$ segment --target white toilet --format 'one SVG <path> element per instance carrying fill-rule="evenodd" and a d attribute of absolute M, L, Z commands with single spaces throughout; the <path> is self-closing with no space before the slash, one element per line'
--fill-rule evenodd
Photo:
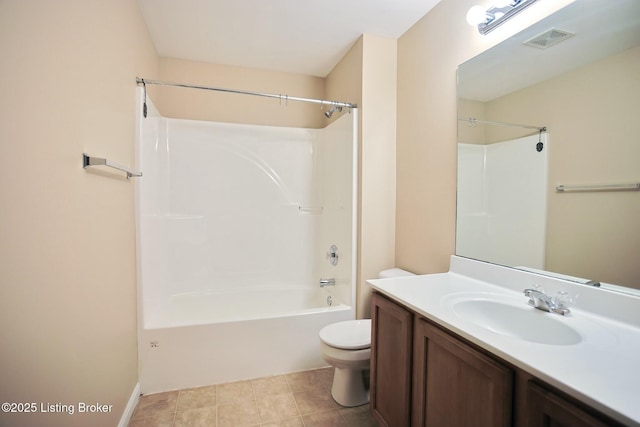
<path fill-rule="evenodd" d="M 334 323 L 325 327 L 320 330 L 321 348 L 323 359 L 335 368 L 331 392 L 333 399 L 342 406 L 349 407 L 363 405 L 369 401 L 369 380 L 371 333 L 371 319 L 353 320 Z"/>
<path fill-rule="evenodd" d="M 371 319 L 343 321 L 331 324 L 321 329 L 319 333 L 323 359 L 335 369 L 331 392 L 333 399 L 339 404 L 346 407 L 360 406 L 369 402 L 369 383 L 370 361 L 371 331 Z M 386 278 L 404 276 L 414 274 L 403 270 L 394 268 L 380 273 L 378 278 Z"/>

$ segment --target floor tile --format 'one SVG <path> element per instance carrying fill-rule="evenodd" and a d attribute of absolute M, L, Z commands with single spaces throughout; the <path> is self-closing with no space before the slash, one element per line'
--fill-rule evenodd
<path fill-rule="evenodd" d="M 314 371 L 317 375 L 324 386 L 330 388 L 333 382 L 334 374 L 334 368 L 332 367 L 328 367 L 326 368 L 318 369 Z"/>
<path fill-rule="evenodd" d="M 329 391 L 325 389 L 320 390 L 311 390 L 295 393 L 293 393 L 294 398 L 298 406 L 299 411 L 303 415 L 339 409 L 339 405 L 332 398 Z"/>
<path fill-rule="evenodd" d="M 177 411 L 191 409 L 215 406 L 216 404 L 216 385 L 196 388 L 180 390 L 179 393 L 176 409 Z"/>
<path fill-rule="evenodd" d="M 256 379 L 251 381 L 253 388 L 255 397 L 257 398 L 265 396 L 269 396 L 278 394 L 289 393 L 291 390 L 288 384 L 284 375 L 278 375 L 280 376 L 275 376 Z"/>
<path fill-rule="evenodd" d="M 217 407 L 218 422 L 217 427 L 241 427 L 258 426 L 260 423 L 260 416 L 255 401 L 248 401 L 227 405 L 221 405 Z"/>
<path fill-rule="evenodd" d="M 135 419 L 158 415 L 165 412 L 169 412 L 173 413 L 175 411 L 179 393 L 178 391 L 173 391 L 171 392 L 167 392 L 145 395 L 141 397 L 132 418 Z"/>
<path fill-rule="evenodd" d="M 153 416 L 142 418 L 132 419 L 128 425 L 130 427 L 173 427 L 174 415 L 176 415 L 172 412 L 165 412 L 167 413 L 158 414 Z"/>
<path fill-rule="evenodd" d="M 253 389 L 250 381 L 240 381 L 229 383 L 221 384 L 217 386 L 217 404 L 222 405 L 250 400 L 254 399 Z"/>
<path fill-rule="evenodd" d="M 292 373 L 285 376 L 288 383 L 290 387 L 292 392 L 296 392 L 320 388 L 324 387 L 320 378 L 315 372 L 316 371 L 310 370 L 312 371 L 307 371 Z"/>
<path fill-rule="evenodd" d="M 261 420 L 261 422 L 271 422 L 296 417 L 300 415 L 295 401 L 291 393 L 287 393 L 285 394 L 278 394 L 270 396 L 264 396 L 257 399 L 257 405 Z"/>
<path fill-rule="evenodd" d="M 215 427 L 216 425 L 217 408 L 214 406 L 201 408 L 178 411 L 175 413 L 174 427 Z"/>
<path fill-rule="evenodd" d="M 130 427 L 207 427 L 315 427 L 378 427 L 370 413 L 370 404 L 349 408 L 340 407 L 331 396 L 330 390 L 334 371 L 332 367 L 222 384 L 147 395 L 141 397 L 129 424 Z"/>
<path fill-rule="evenodd" d="M 261 427 L 305 427 L 301 418 L 297 417 L 298 418 L 294 418 L 283 420 L 267 423 L 262 424 Z"/>
<path fill-rule="evenodd" d="M 360 406 L 351 408 L 344 408 L 339 410 L 339 411 L 349 426 L 356 427 L 377 427 L 378 425 L 373 418 L 370 411 L 370 404 Z"/>
<path fill-rule="evenodd" d="M 335 411 L 324 412 L 313 414 L 303 416 L 304 427 L 348 427 L 347 423 L 338 410 L 333 410 Z"/>

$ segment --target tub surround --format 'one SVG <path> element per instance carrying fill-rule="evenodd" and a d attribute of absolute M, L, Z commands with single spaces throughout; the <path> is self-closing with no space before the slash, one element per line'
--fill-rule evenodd
<path fill-rule="evenodd" d="M 640 408 L 637 404 L 637 397 L 640 393 L 640 372 L 637 368 L 637 356 L 640 350 L 640 297 L 613 292 L 605 289 L 593 288 L 563 280 L 459 257 L 452 256 L 449 273 L 374 280 L 369 281 L 373 289 L 471 342 L 625 425 L 640 426 Z M 482 293 L 486 296 L 514 300 L 521 299 L 525 308 L 528 300 L 523 294 L 523 290 L 534 285 L 542 286 L 548 294 L 553 295 L 560 290 L 579 296 L 577 302 L 571 307 L 572 317 L 540 312 L 544 316 L 549 316 L 577 331 L 581 339 L 579 343 L 568 345 L 552 345 L 535 343 L 493 332 L 459 316 L 451 308 L 451 299 L 463 293 Z"/>
<path fill-rule="evenodd" d="M 138 332 L 140 392 L 147 394 L 209 385 L 323 367 L 318 331 L 330 323 L 355 319 L 356 245 L 357 108 L 341 116 L 321 130 L 194 121 L 162 117 L 147 96 L 147 118 L 141 117 L 143 90 L 138 88 L 138 117 L 137 162 L 146 179 L 136 181 L 138 260 Z M 341 260 L 335 265 L 327 261 L 324 253 L 335 244 Z M 320 278 L 333 279 L 332 286 L 320 287 Z"/>

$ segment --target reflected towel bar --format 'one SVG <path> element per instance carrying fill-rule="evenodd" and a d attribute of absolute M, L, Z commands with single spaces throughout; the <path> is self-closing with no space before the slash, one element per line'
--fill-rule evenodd
<path fill-rule="evenodd" d="M 298 206 L 298 213 L 301 215 L 319 215 L 323 214 L 323 206 Z"/>
<path fill-rule="evenodd" d="M 127 175 L 127 179 L 131 177 L 142 177 L 142 172 L 133 171 L 127 167 L 111 161 L 105 158 L 93 157 L 83 153 L 83 168 L 86 168 L 90 166 L 105 166 L 113 168 L 126 173 Z"/>
<path fill-rule="evenodd" d="M 614 184 L 592 185 L 577 185 L 573 186 L 561 185 L 556 186 L 556 192 L 588 192 L 611 191 L 640 191 L 640 183 L 630 183 L 628 184 Z"/>

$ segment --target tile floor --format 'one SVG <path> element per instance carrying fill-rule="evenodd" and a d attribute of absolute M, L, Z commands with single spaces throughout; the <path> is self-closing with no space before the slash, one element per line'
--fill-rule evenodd
<path fill-rule="evenodd" d="M 368 405 L 351 408 L 344 408 L 335 403 L 330 394 L 330 388 L 333 376 L 333 368 L 325 368 L 315 370 L 229 383 L 141 396 L 128 427 L 201 426 L 229 427 L 233 426 L 262 427 L 285 427 L 294 426 L 309 427 L 313 426 L 324 427 L 342 426 L 373 427 L 377 426 L 370 414 Z"/>

